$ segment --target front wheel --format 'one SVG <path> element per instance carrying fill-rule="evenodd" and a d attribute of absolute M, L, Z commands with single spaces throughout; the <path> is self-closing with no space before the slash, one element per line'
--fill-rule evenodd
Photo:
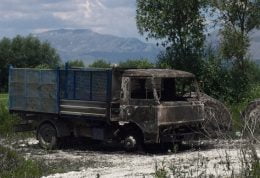
<path fill-rule="evenodd" d="M 128 152 L 133 152 L 139 150 L 141 150 L 142 144 L 140 135 L 136 134 L 133 132 L 129 132 L 124 138 L 124 149 Z"/>
<path fill-rule="evenodd" d="M 45 123 L 41 125 L 40 125 L 38 129 L 37 130 L 37 137 L 39 141 L 40 146 L 45 149 L 51 150 L 56 148 L 57 146 L 58 141 L 56 128 L 51 124 L 49 123 Z"/>

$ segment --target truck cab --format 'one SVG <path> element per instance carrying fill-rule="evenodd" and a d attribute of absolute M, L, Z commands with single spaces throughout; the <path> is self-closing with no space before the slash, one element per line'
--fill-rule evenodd
<path fill-rule="evenodd" d="M 158 69 L 133 69 L 124 71 L 121 82 L 120 107 L 120 116 L 114 120 L 124 123 L 133 123 L 140 128 L 141 132 L 139 135 L 144 143 L 167 143 L 180 142 L 188 135 L 194 135 L 196 131 L 199 131 L 200 124 L 204 121 L 204 106 L 200 99 L 198 85 L 194 75 L 190 73 L 176 70 Z M 132 133 L 132 139 L 136 137 L 135 133 Z"/>

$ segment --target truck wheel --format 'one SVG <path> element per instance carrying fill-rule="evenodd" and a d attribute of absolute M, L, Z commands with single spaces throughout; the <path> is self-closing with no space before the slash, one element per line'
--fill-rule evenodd
<path fill-rule="evenodd" d="M 127 134 L 127 135 L 124 140 L 124 147 L 127 152 L 132 152 L 136 151 L 140 148 L 141 144 L 140 145 L 140 140 L 136 134 Z"/>
<path fill-rule="evenodd" d="M 40 125 L 37 131 L 37 137 L 39 141 L 41 147 L 45 149 L 51 150 L 56 148 L 57 147 L 57 143 L 58 141 L 56 128 L 51 124 L 49 123 L 45 123 L 41 125 Z"/>

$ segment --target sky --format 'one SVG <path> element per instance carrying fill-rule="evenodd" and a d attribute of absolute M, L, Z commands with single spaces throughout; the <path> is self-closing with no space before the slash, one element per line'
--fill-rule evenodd
<path fill-rule="evenodd" d="M 110 34 L 123 37 L 134 37 L 141 38 L 136 27 L 135 15 L 136 13 L 136 0 L 0 0 L 0 38 L 5 36 L 8 37 L 12 37 L 18 34 L 25 35 L 32 33 L 38 33 L 46 31 L 64 28 L 67 29 L 90 29 L 96 32 L 104 34 Z"/>

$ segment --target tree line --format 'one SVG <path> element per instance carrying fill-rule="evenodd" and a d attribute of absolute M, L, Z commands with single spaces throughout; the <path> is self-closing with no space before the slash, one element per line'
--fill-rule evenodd
<path fill-rule="evenodd" d="M 40 40 L 35 37 L 31 35 L 24 37 L 19 35 L 11 39 L 7 38 L 3 38 L 0 42 L 0 91 L 7 91 L 8 75 L 8 69 L 10 65 L 21 68 L 55 68 L 61 64 L 60 58 L 55 49 L 51 47 L 49 43 L 45 42 L 40 42 Z"/>

